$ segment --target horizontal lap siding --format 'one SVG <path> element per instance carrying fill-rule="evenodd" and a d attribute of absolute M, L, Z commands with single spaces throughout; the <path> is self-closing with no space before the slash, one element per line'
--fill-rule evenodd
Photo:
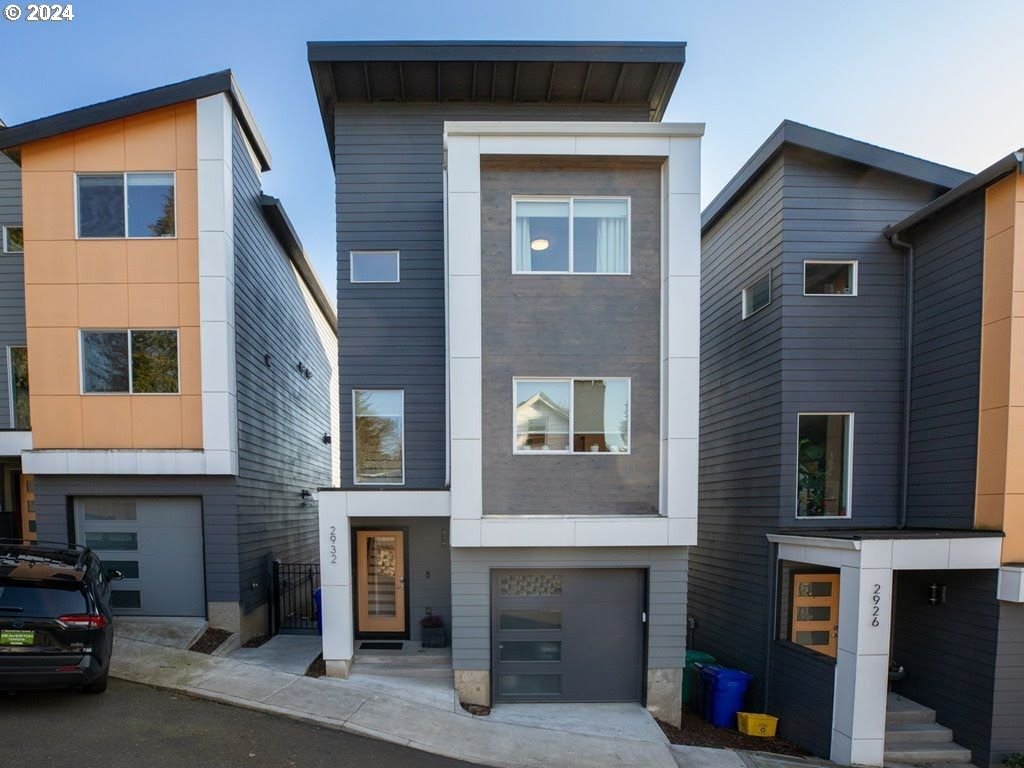
<path fill-rule="evenodd" d="M 997 766 L 1008 753 L 1024 753 L 1024 604 L 1001 602 L 999 606 L 999 622 L 997 646 L 997 659 L 995 673 L 990 763 Z"/>
<path fill-rule="evenodd" d="M 56 476 L 36 475 L 34 479 L 35 502 L 38 538 L 42 541 L 67 542 L 72 536 L 69 521 L 69 500 L 77 496 L 196 496 L 202 499 L 203 528 L 207 600 L 211 602 L 237 602 L 239 598 L 239 565 L 237 539 L 236 494 L 235 477 L 161 476 Z"/>
<path fill-rule="evenodd" d="M 785 298 L 783 352 L 783 460 L 780 517 L 782 526 L 795 525 L 797 414 L 803 412 L 849 411 L 855 413 L 852 485 L 852 520 L 799 520 L 800 527 L 823 526 L 883 527 L 896 524 L 898 513 L 901 452 L 904 326 L 904 253 L 887 242 L 882 230 L 935 198 L 937 190 L 928 185 L 816 153 L 786 148 L 782 288 Z M 803 260 L 858 260 L 858 296 L 803 296 Z"/>
<path fill-rule="evenodd" d="M 700 506 L 697 547 L 691 551 L 689 614 L 697 623 L 692 642 L 695 648 L 713 654 L 724 663 L 756 674 L 748 700 L 758 709 L 764 704 L 766 609 L 770 594 L 769 550 L 765 534 L 777 525 L 779 490 L 779 438 L 781 403 L 781 305 L 778 299 L 781 237 L 783 167 L 776 159 L 702 239 Z M 745 320 L 741 313 L 741 290 L 772 269 L 772 304 Z"/>
<path fill-rule="evenodd" d="M 952 207 L 912 231 L 907 237 L 914 245 L 915 276 L 914 334 L 908 511 L 910 525 L 955 528 L 973 528 L 977 451 L 984 219 L 984 199 L 980 193 Z"/>
<path fill-rule="evenodd" d="M 352 437 L 352 388 L 403 388 L 405 392 L 405 488 L 440 489 L 446 484 L 445 411 L 444 245 L 442 151 L 443 121 L 450 120 L 516 119 L 521 120 L 647 120 L 646 110 L 606 107 L 533 107 L 480 104 L 442 104 L 434 105 L 343 105 L 335 110 L 336 209 L 337 213 L 340 389 L 343 487 L 353 488 Z M 350 250 L 401 250 L 401 282 L 397 284 L 351 284 L 349 267 Z"/>
<path fill-rule="evenodd" d="M 780 718 L 778 727 L 780 736 L 800 745 L 817 756 L 828 758 L 831 746 L 833 703 L 836 664 L 833 659 L 787 642 L 776 642 L 772 652 L 771 672 L 773 681 L 768 708 L 770 713 Z"/>
<path fill-rule="evenodd" d="M 996 599 L 996 571 L 944 571 L 940 572 L 901 572 L 897 574 L 892 659 L 906 668 L 906 677 L 894 689 L 910 699 L 935 710 L 937 722 L 953 730 L 954 741 L 972 750 L 975 763 L 981 767 L 989 764 L 994 715 L 1001 716 L 1000 710 L 993 711 L 994 679 L 1008 670 L 997 670 L 997 636 L 1000 629 L 1000 604 Z M 946 602 L 938 606 L 928 603 L 929 585 L 934 582 L 946 585 Z M 1024 720 L 1018 720 L 1018 734 L 1024 725 Z"/>
<path fill-rule="evenodd" d="M 13 427 L 13 416 L 10 411 L 10 389 L 7 350 L 9 346 L 24 346 L 26 341 L 23 255 L 0 253 L 0 380 L 2 403 L 0 407 L 0 429 Z M 0 226 L 22 226 L 21 190 L 21 169 L 5 155 L 0 152 Z"/>
<path fill-rule="evenodd" d="M 266 556 L 270 554 L 284 562 L 317 562 L 317 513 L 316 502 L 302 502 L 301 491 L 331 486 L 331 445 L 323 443 L 323 434 L 335 434 L 331 406 L 333 348 L 326 352 L 318 332 L 318 310 L 308 300 L 307 291 L 262 214 L 260 176 L 253 164 L 237 122 L 233 132 L 236 360 L 239 462 L 238 491 L 238 546 L 240 588 L 245 611 L 250 611 L 267 600 Z M 296 368 L 300 362 L 312 371 L 309 380 Z"/>

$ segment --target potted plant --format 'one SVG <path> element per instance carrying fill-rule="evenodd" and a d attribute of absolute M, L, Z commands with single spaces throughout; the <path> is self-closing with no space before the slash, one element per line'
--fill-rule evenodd
<path fill-rule="evenodd" d="M 421 632 L 421 647 L 426 648 L 442 648 L 446 647 L 446 637 L 443 619 L 440 616 L 428 614 L 420 620 Z"/>

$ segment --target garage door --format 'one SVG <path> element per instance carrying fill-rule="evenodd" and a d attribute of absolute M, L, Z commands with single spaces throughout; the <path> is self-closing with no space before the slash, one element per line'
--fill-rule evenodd
<path fill-rule="evenodd" d="M 126 615 L 167 616 L 205 616 L 205 604 L 201 504 L 198 498 L 140 498 L 78 498 L 75 505 L 77 541 L 88 546 L 97 552 L 107 568 L 121 571 L 126 579 L 113 583 L 112 603 L 115 613 Z"/>
<path fill-rule="evenodd" d="M 492 570 L 492 689 L 495 701 L 564 701 L 587 702 L 640 701 L 642 693 L 644 574 L 642 570 L 606 569 L 538 570 Z"/>

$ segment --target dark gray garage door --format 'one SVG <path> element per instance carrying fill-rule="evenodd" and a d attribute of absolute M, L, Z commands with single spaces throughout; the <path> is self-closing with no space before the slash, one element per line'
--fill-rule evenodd
<path fill-rule="evenodd" d="M 644 574 L 642 570 L 614 569 L 528 570 L 492 570 L 492 689 L 495 701 L 564 701 L 587 702 L 640 701 L 642 693 L 642 652 L 643 646 Z"/>

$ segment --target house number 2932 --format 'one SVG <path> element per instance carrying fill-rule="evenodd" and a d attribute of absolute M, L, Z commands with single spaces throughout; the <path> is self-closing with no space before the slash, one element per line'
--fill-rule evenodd
<path fill-rule="evenodd" d="M 337 564 L 337 548 L 336 541 L 337 543 L 336 526 L 330 526 L 329 541 L 329 555 L 331 564 Z"/>
<path fill-rule="evenodd" d="M 875 584 L 873 588 L 871 614 L 872 618 L 871 623 L 871 627 L 880 627 L 880 605 L 881 599 L 880 595 L 881 585 Z"/>

